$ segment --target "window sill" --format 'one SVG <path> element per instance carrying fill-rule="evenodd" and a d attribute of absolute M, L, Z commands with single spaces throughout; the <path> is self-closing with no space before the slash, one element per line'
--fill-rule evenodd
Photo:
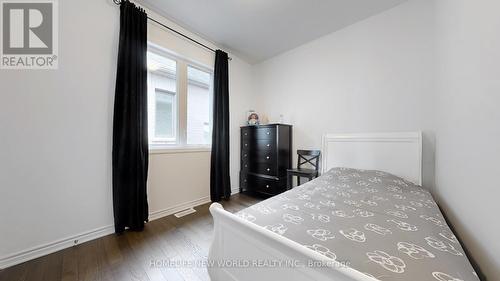
<path fill-rule="evenodd" d="M 150 147 L 149 150 L 149 154 L 171 154 L 190 153 L 204 153 L 211 152 L 211 147 L 207 146 L 196 146 L 192 147 L 175 146 L 171 147 Z"/>

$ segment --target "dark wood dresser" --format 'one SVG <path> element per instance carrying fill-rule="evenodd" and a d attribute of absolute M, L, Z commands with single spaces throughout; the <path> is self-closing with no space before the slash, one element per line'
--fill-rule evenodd
<path fill-rule="evenodd" d="M 270 125 L 250 126 L 241 127 L 241 160 L 240 183 L 240 190 L 243 192 L 249 192 L 265 196 L 273 196 L 285 191 L 287 187 L 287 169 L 291 169 L 292 163 L 292 126 L 283 124 L 268 124 Z"/>

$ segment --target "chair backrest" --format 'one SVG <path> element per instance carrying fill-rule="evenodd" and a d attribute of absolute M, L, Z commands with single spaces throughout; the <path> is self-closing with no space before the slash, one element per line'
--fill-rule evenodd
<path fill-rule="evenodd" d="M 319 159 L 321 154 L 321 150 L 297 150 L 298 158 L 297 164 L 297 168 L 301 168 L 302 165 L 309 164 L 314 167 L 314 168 L 317 172 L 319 169 Z"/>

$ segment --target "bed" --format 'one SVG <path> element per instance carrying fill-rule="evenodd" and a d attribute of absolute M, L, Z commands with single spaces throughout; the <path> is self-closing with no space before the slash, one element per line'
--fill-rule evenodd
<path fill-rule="evenodd" d="M 364 134 L 326 134 L 323 139 L 322 175 L 314 180 L 234 214 L 225 211 L 220 204 L 214 203 L 210 208 L 214 221 L 214 239 L 209 252 L 209 273 L 213 281 L 240 280 L 334 280 L 338 281 L 367 280 L 433 280 L 444 281 L 479 280 L 468 260 L 460 244 L 446 223 L 430 193 L 420 186 L 422 181 L 422 138 L 419 132 L 404 133 Z"/>

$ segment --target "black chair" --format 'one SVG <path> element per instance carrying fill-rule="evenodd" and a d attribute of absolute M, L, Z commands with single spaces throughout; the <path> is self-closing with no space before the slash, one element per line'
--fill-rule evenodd
<path fill-rule="evenodd" d="M 301 178 L 305 177 L 311 180 L 318 177 L 319 171 L 318 173 L 319 167 L 319 160 L 321 152 L 318 150 L 297 150 L 298 157 L 297 168 L 295 169 L 287 169 L 287 188 L 290 189 L 293 187 L 293 176 L 297 176 L 297 181 L 298 185 L 301 185 Z M 304 168 L 301 167 L 306 164 L 309 164 L 314 169 Z"/>

